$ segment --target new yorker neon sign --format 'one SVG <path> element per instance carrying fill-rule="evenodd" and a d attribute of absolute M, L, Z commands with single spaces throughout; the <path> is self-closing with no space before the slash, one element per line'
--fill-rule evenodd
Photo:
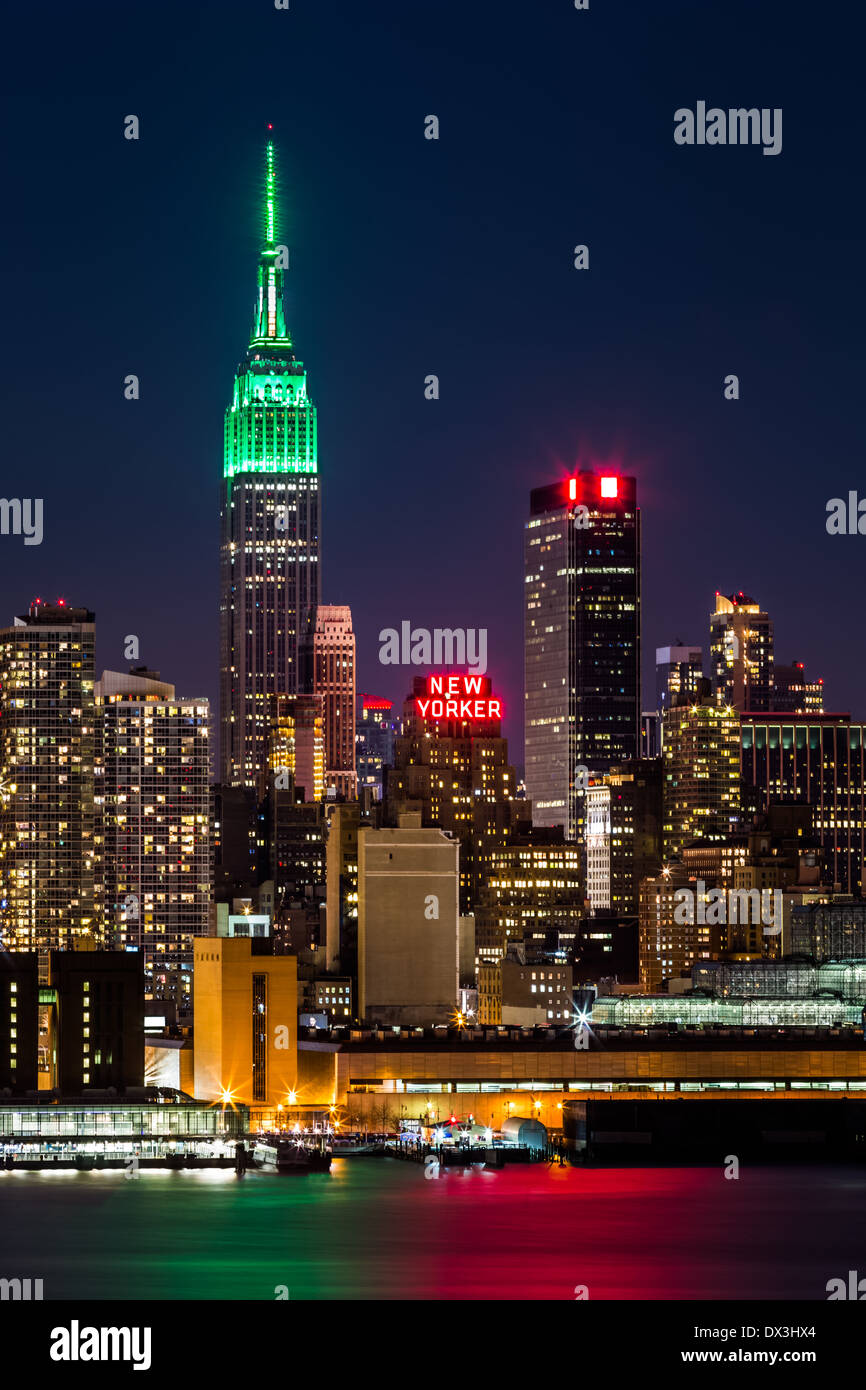
<path fill-rule="evenodd" d="M 452 675 L 434 676 L 427 677 L 427 698 L 415 697 L 415 706 L 421 718 L 471 720 L 485 720 L 502 719 L 502 702 L 490 694 L 491 684 L 488 677 L 465 675 Z"/>

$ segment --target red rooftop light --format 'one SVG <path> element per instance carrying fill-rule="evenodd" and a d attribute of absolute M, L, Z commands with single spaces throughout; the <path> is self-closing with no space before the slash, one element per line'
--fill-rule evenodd
<path fill-rule="evenodd" d="M 617 498 L 618 494 L 618 478 L 614 476 L 603 477 L 601 479 L 601 497 L 606 498 Z"/>

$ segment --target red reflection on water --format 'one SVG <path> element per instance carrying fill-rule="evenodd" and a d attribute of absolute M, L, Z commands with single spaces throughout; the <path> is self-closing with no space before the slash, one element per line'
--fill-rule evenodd
<path fill-rule="evenodd" d="M 825 1262 L 830 1269 L 849 1222 L 844 1192 L 825 1193 L 838 1220 L 827 1230 L 827 1257 L 814 1248 L 804 1254 L 802 1221 L 815 1179 L 806 1169 L 742 1171 L 739 1180 L 725 1180 L 723 1167 L 680 1169 L 584 1169 L 538 1166 L 462 1175 L 454 1172 L 423 1184 L 425 1213 L 421 1221 L 413 1203 L 422 1269 L 413 1272 L 430 1299 L 575 1299 L 578 1286 L 587 1287 L 589 1300 L 822 1298 Z"/>

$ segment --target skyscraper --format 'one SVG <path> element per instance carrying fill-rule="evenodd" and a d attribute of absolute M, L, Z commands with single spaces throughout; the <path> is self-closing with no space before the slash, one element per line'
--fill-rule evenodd
<path fill-rule="evenodd" d="M 236 372 L 232 400 L 225 415 L 221 558 L 221 778 L 224 786 L 255 786 L 266 755 L 270 696 L 298 692 L 300 647 L 309 609 L 319 602 L 319 511 L 316 409 L 308 395 L 305 367 L 295 356 L 283 309 L 284 272 L 288 263 L 288 248 L 277 243 L 276 190 L 273 142 L 266 145 L 263 246 L 259 256 L 257 297 L 251 339 Z"/>
<path fill-rule="evenodd" d="M 703 676 L 702 663 L 703 658 L 702 647 L 686 646 L 680 643 L 675 645 L 656 649 L 656 694 L 658 712 L 663 713 L 673 705 L 680 694 L 691 698 L 698 693 L 698 685 Z"/>
<path fill-rule="evenodd" d="M 717 593 L 715 611 L 711 616 L 711 659 L 713 684 L 723 703 L 739 711 L 765 711 L 773 708 L 774 673 L 773 624 L 769 616 L 754 599 L 740 592 L 727 596 Z"/>
<path fill-rule="evenodd" d="M 822 714 L 824 710 L 824 683 L 822 678 L 809 681 L 806 677 L 804 663 L 795 661 L 789 665 L 775 665 L 774 670 L 773 710 L 791 712 L 801 714 L 808 713 Z"/>
<path fill-rule="evenodd" d="M 5 949 L 42 950 L 70 947 L 75 939 L 99 933 L 95 896 L 94 758 L 95 754 L 94 657 L 95 623 L 93 612 L 67 606 L 63 600 L 47 605 L 37 598 L 26 615 L 16 617 L 13 626 L 0 630 L 0 946 Z"/>
<path fill-rule="evenodd" d="M 563 825 L 568 840 L 579 838 L 582 829 L 585 770 L 604 772 L 615 762 L 638 756 L 640 719 L 640 519 L 634 478 L 583 471 L 559 483 L 533 490 L 525 539 L 525 715 L 526 789 L 536 825 Z"/>
<path fill-rule="evenodd" d="M 303 647 L 302 668 L 305 689 L 322 700 L 324 721 L 325 787 L 349 798 L 357 796 L 357 779 L 355 767 L 355 708 L 356 688 L 355 663 L 356 647 L 350 608 L 344 605 L 320 605 L 310 610 Z"/>
<path fill-rule="evenodd" d="M 207 699 L 176 699 L 174 686 L 142 668 L 127 674 L 105 671 L 96 686 L 98 767 L 98 878 L 109 945 L 143 953 L 146 998 L 175 1004 L 180 1015 L 189 1011 L 192 1000 L 191 979 L 195 938 L 208 933 L 213 881 L 213 851 L 210 822 L 209 768 L 209 708 Z"/>
<path fill-rule="evenodd" d="M 383 768 L 392 766 L 394 761 L 395 738 L 401 731 L 401 726 L 393 714 L 393 701 L 360 692 L 357 697 L 356 722 L 356 766 L 359 788 L 370 787 L 376 800 L 381 800 L 383 795 Z"/>
<path fill-rule="evenodd" d="M 664 817 L 663 850 L 667 857 L 679 855 L 686 844 L 693 839 L 727 839 L 740 812 L 740 718 L 731 707 L 718 705 L 708 693 L 709 682 L 704 680 L 700 697 L 695 703 L 677 705 L 664 715 L 664 776 L 663 795 Z"/>
<path fill-rule="evenodd" d="M 850 714 L 809 714 L 765 713 L 742 716 L 742 775 L 745 783 L 758 788 L 760 804 L 766 809 L 774 802 L 806 802 L 814 808 L 814 834 L 821 847 L 823 881 L 840 892 L 863 896 L 866 855 L 866 722 L 852 722 Z"/>
<path fill-rule="evenodd" d="M 321 697 L 310 695 L 283 696 L 273 696 L 270 703 L 267 760 L 260 771 L 259 794 L 263 800 L 274 790 L 287 795 L 292 803 L 300 796 L 303 801 L 316 802 L 323 798 L 325 758 L 323 703 Z"/>
<path fill-rule="evenodd" d="M 657 872 L 661 867 L 663 766 L 661 759 L 639 759 L 613 766 L 609 772 L 594 778 L 586 793 L 586 898 L 590 912 L 635 917 L 638 911 L 639 886 L 641 879 Z"/>

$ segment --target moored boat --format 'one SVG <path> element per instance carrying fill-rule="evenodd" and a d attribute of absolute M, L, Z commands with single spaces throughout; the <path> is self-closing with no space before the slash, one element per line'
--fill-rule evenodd
<path fill-rule="evenodd" d="M 332 1139 L 333 1156 L 342 1157 L 357 1155 L 383 1155 L 386 1151 L 385 1141 L 370 1141 L 347 1139 Z"/>
<path fill-rule="evenodd" d="M 259 1168 L 280 1173 L 299 1172 L 326 1172 L 330 1170 L 332 1156 L 330 1148 L 323 1144 L 313 1146 L 291 1139 L 271 1136 L 258 1139 L 252 1151 L 253 1162 Z"/>

